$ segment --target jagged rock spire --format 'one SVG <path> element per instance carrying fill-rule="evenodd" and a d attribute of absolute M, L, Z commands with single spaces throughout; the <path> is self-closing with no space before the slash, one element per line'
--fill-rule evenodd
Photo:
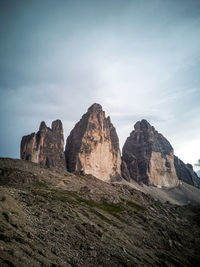
<path fill-rule="evenodd" d="M 44 121 L 41 122 L 38 132 L 23 137 L 21 143 L 21 149 L 20 153 L 21 159 L 28 160 L 37 163 L 39 163 L 44 166 L 55 167 L 65 169 L 64 148 L 64 140 L 62 123 L 59 119 L 52 122 L 52 128 L 47 127 Z"/>
<path fill-rule="evenodd" d="M 82 117 L 80 121 L 77 123 L 67 139 L 65 151 L 66 161 L 67 167 L 70 172 L 77 171 L 82 171 L 88 174 L 91 174 L 98 178 L 102 180 L 107 181 L 120 178 L 120 168 L 121 160 L 118 137 L 115 129 L 109 118 L 105 116 L 105 113 L 102 109 L 101 105 L 94 103 Z"/>

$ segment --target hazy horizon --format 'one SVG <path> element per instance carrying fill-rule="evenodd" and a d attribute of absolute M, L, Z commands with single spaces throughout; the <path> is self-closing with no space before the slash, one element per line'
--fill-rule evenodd
<path fill-rule="evenodd" d="M 200 0 L 170 0 L 166 1 L 158 0 L 103 0 L 99 1 L 95 0 L 75 1 L 69 0 L 47 1 L 4 0 L 0 2 L 0 53 L 1 58 L 0 67 L 0 120 L 1 124 L 0 137 L 0 156 L 19 158 L 20 141 L 22 136 L 38 131 L 39 123 L 44 120 L 49 127 L 54 119 L 61 119 L 64 127 L 65 140 L 76 123 L 93 103 L 100 103 L 117 130 L 121 148 L 137 120 L 145 119 L 167 138 L 172 145 L 175 153 L 179 158 L 194 165 L 200 158 L 200 77 L 199 73 L 200 65 Z M 200 168 L 196 163 L 195 170 Z"/>

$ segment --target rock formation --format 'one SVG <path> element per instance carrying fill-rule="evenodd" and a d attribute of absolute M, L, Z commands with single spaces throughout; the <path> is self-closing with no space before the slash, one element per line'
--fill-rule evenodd
<path fill-rule="evenodd" d="M 176 156 L 174 156 L 174 159 L 175 167 L 178 178 L 186 183 L 187 183 L 196 187 L 199 187 L 200 189 L 200 179 L 197 175 L 193 170 L 193 168 L 191 164 L 186 164 L 182 161 Z"/>
<path fill-rule="evenodd" d="M 20 155 L 22 159 L 28 160 L 37 163 L 39 163 L 44 166 L 60 168 L 65 169 L 64 148 L 64 142 L 62 122 L 60 120 L 56 120 L 52 122 L 52 127 L 50 128 L 46 126 L 45 122 L 41 122 L 39 130 L 37 133 L 33 133 L 22 138 Z"/>
<path fill-rule="evenodd" d="M 82 116 L 81 120 L 77 123 L 67 139 L 65 153 L 67 168 L 69 172 L 77 171 L 81 171 L 87 174 L 91 174 L 100 179 L 106 181 L 120 179 L 120 170 L 121 160 L 118 137 L 115 129 L 113 125 L 110 120 L 110 117 L 105 117 L 105 113 L 102 109 L 101 105 L 97 104 L 93 104 L 88 110 L 87 113 Z"/>
<path fill-rule="evenodd" d="M 135 130 L 131 132 L 124 145 L 122 152 L 122 176 L 126 179 L 130 181 L 131 179 L 136 181 L 150 185 L 154 185 L 160 187 L 172 187 L 178 185 L 178 179 L 174 165 L 174 156 L 172 147 L 165 137 L 164 137 L 153 128 L 146 120 L 142 120 L 137 122 L 134 126 Z"/>

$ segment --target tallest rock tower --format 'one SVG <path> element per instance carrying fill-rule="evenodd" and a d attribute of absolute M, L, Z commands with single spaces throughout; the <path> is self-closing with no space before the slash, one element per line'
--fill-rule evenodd
<path fill-rule="evenodd" d="M 102 109 L 101 105 L 95 103 L 88 109 L 87 113 L 82 116 L 81 120 L 77 123 L 67 139 L 65 152 L 67 167 L 69 172 L 78 171 L 82 171 L 87 174 L 91 174 L 100 179 L 104 181 L 116 180 L 120 178 L 120 170 L 121 160 L 118 137 L 115 129 L 113 125 L 110 120 L 110 117 L 106 117 L 105 113 Z"/>

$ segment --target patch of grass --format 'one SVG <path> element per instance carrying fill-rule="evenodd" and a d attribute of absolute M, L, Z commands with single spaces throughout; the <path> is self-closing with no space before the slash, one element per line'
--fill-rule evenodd
<path fill-rule="evenodd" d="M 144 211 L 146 208 L 143 206 L 135 202 L 130 201 L 126 201 L 126 205 L 128 205 L 128 206 L 133 208 L 139 211 Z"/>
<path fill-rule="evenodd" d="M 89 211 L 93 213 L 97 216 L 103 221 L 105 222 L 113 225 L 113 222 L 105 216 L 96 210 L 98 209 L 110 214 L 115 217 L 119 220 L 124 223 L 128 223 L 119 215 L 121 214 L 126 210 L 126 206 L 122 203 L 114 204 L 116 203 L 110 203 L 104 199 L 102 201 L 98 202 L 93 200 L 89 200 L 84 198 L 79 194 L 75 192 L 69 191 L 63 191 L 53 190 L 49 195 L 53 198 L 60 201 L 65 202 L 67 202 L 73 204 L 78 204 L 86 206 L 91 210 Z M 137 205 L 135 206 L 139 209 L 140 207 L 141 206 Z"/>
<path fill-rule="evenodd" d="M 76 202 L 71 194 L 68 194 L 68 192 L 64 192 L 54 191 L 51 195 L 52 198 L 58 200 L 62 202 L 69 203 L 73 204 L 76 203 Z"/>
<path fill-rule="evenodd" d="M 38 190 L 36 191 L 32 190 L 33 193 L 38 195 L 44 198 L 48 199 L 56 200 L 60 201 L 64 203 L 68 202 L 69 203 L 74 203 L 76 202 L 73 198 L 75 192 L 65 191 L 58 190 L 53 189 L 46 191 L 42 190 Z M 40 201 L 41 203 L 41 200 Z"/>
<path fill-rule="evenodd" d="M 105 200 L 99 202 L 92 200 L 85 199 L 81 197 L 78 193 L 70 191 L 64 191 L 52 190 L 50 194 L 51 197 L 55 199 L 59 200 L 63 202 L 66 202 L 74 204 L 84 204 L 86 205 L 90 208 L 97 208 L 102 210 L 108 213 L 112 214 L 121 213 L 124 211 L 124 207 L 119 203 L 119 204 L 110 203 Z"/>
<path fill-rule="evenodd" d="M 125 219 L 118 214 L 112 214 L 113 216 L 123 223 L 129 224 Z"/>
<path fill-rule="evenodd" d="M 97 208 L 109 213 L 113 214 L 116 213 L 120 213 L 124 211 L 124 209 L 120 203 L 118 204 L 110 203 L 104 200 L 101 202 L 97 202 L 93 200 L 90 200 L 79 197 L 81 196 L 76 196 L 76 199 L 79 203 L 83 203 L 92 208 Z"/>
<path fill-rule="evenodd" d="M 112 214 L 119 213 L 123 212 L 124 210 L 124 209 L 120 204 L 119 202 L 119 204 L 109 203 L 105 201 L 101 202 L 103 203 L 99 203 L 99 208 L 107 212 Z"/>
<path fill-rule="evenodd" d="M 115 216 L 116 218 L 124 223 L 126 223 L 126 221 L 119 215 L 123 214 L 123 212 L 128 210 L 128 206 L 129 207 L 133 208 L 138 211 L 142 211 L 146 209 L 143 206 L 131 201 L 123 201 L 119 203 L 111 203 L 104 199 L 101 201 L 96 201 L 89 199 L 87 199 L 83 198 L 81 194 L 76 192 L 70 191 L 66 191 L 51 189 L 52 190 L 46 192 L 42 190 L 38 193 L 44 197 L 48 197 L 52 199 L 60 201 L 65 203 L 69 203 L 74 205 L 78 205 L 76 204 L 87 206 L 93 213 L 104 221 L 110 224 L 114 224 L 107 218 L 99 212 L 96 210 L 98 209 L 110 214 L 111 215 Z"/>
<path fill-rule="evenodd" d="M 101 220 L 106 222 L 107 223 L 112 224 L 112 221 L 110 220 L 106 217 L 97 211 L 93 209 L 90 209 L 91 213 L 92 212 L 101 219 Z"/>
<path fill-rule="evenodd" d="M 48 185 L 42 182 L 36 182 L 35 184 L 34 182 L 34 187 L 37 188 L 48 188 Z"/>

